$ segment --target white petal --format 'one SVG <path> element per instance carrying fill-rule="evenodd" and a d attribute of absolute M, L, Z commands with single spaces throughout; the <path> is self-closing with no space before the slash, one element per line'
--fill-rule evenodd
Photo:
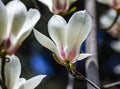
<path fill-rule="evenodd" d="M 37 0 L 39 1 L 47 6 L 48 6 L 49 9 L 52 13 L 53 11 L 53 0 Z"/>
<path fill-rule="evenodd" d="M 54 43 L 46 36 L 42 34 L 36 30 L 35 29 L 33 30 L 34 32 L 35 37 L 39 43 L 53 52 L 57 51 L 56 50 L 56 47 Z"/>
<path fill-rule="evenodd" d="M 17 87 L 20 88 L 25 82 L 26 84 L 26 79 L 24 78 L 19 78 Z"/>
<path fill-rule="evenodd" d="M 26 18 L 26 14 L 27 10 L 24 4 L 18 0 L 14 0 L 10 2 L 6 5 L 7 12 L 9 17 L 8 21 L 9 19 L 8 28 L 8 34 L 9 32 L 10 30 L 12 34 L 16 36 L 18 34 L 22 27 L 24 23 Z"/>
<path fill-rule="evenodd" d="M 75 62 L 86 58 L 90 56 L 92 56 L 92 54 L 86 53 L 80 53 L 76 61 L 75 59 L 73 62 L 74 64 Z"/>
<path fill-rule="evenodd" d="M 15 44 L 13 48 L 21 44 L 22 44 L 22 43 L 30 34 L 32 30 L 33 29 L 31 29 L 27 31 L 22 34 L 18 40 L 17 38 L 17 43 Z"/>
<path fill-rule="evenodd" d="M 33 29 L 29 30 L 28 31 L 23 33 L 19 39 L 18 39 L 14 36 L 12 36 L 12 42 L 11 46 L 7 49 L 7 52 L 10 54 L 14 54 L 17 50 L 22 44 L 22 43 L 31 32 L 32 30 Z"/>
<path fill-rule="evenodd" d="M 67 23 L 66 22 L 64 19 L 63 17 L 62 19 L 62 17 L 58 15 L 54 15 L 49 21 L 48 24 L 48 31 L 50 36 L 57 46 L 59 48 L 63 47 L 65 44 L 65 39 L 66 27 Z"/>
<path fill-rule="evenodd" d="M 23 84 L 19 89 L 33 89 L 39 85 L 37 84 L 41 84 L 40 83 L 46 75 L 40 75 L 36 76 L 26 81 L 27 82 Z"/>
<path fill-rule="evenodd" d="M 92 54 L 86 53 L 80 53 L 80 54 L 77 59 L 77 60 L 81 60 L 86 58 L 90 56 L 92 56 Z"/>
<path fill-rule="evenodd" d="M 21 65 L 19 60 L 15 55 L 11 55 L 13 56 L 10 56 L 10 62 L 8 63 L 6 63 L 5 70 L 5 81 L 8 88 L 9 89 L 15 89 L 13 88 L 17 86 L 16 83 L 18 82 L 21 71 Z"/>
<path fill-rule="evenodd" d="M 0 39 L 5 39 L 7 35 L 7 22 L 8 16 L 7 18 L 7 13 L 6 9 L 1 0 L 0 1 Z"/>
<path fill-rule="evenodd" d="M 11 40 L 12 43 L 10 48 L 8 49 L 9 53 L 11 51 L 14 51 L 12 50 L 16 48 L 14 47 L 17 47 L 21 45 L 24 40 L 28 37 L 32 30 L 35 25 L 40 18 L 40 14 L 38 10 L 34 9 L 30 9 L 27 13 L 27 17 L 25 22 L 18 35 L 16 36 L 18 37 L 14 36 L 10 36 L 12 37 Z"/>
<path fill-rule="evenodd" d="M 22 28 L 18 36 L 17 37 L 18 40 L 22 35 L 23 34 L 27 32 L 28 30 L 32 30 L 35 25 L 38 21 L 40 19 L 41 15 L 37 9 L 30 9 L 27 13 L 27 17 L 23 27 Z"/>
<path fill-rule="evenodd" d="M 67 43 L 68 45 L 67 44 L 68 48 L 69 51 L 67 52 L 72 52 L 70 51 L 74 48 L 76 48 L 76 53 L 79 54 L 80 47 L 83 42 L 87 37 L 91 29 L 92 25 L 92 20 L 90 15 L 85 11 L 77 11 L 79 12 L 74 13 L 72 17 L 70 19 L 68 23 L 67 30 Z"/>

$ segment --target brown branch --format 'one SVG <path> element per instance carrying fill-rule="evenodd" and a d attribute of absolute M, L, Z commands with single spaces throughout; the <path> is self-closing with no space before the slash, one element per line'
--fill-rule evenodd
<path fill-rule="evenodd" d="M 70 74 L 76 78 L 87 82 L 91 85 L 96 89 L 100 89 L 97 85 L 84 76 L 80 73 L 74 68 L 70 68 L 69 64 L 68 66 L 66 66 L 67 69 Z"/>
<path fill-rule="evenodd" d="M 33 3 L 36 9 L 37 8 L 40 12 L 39 6 L 37 4 L 36 0 L 32 0 Z"/>

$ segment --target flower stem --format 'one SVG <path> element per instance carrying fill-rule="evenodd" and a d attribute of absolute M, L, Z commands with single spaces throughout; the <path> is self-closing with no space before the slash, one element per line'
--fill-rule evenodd
<path fill-rule="evenodd" d="M 5 82 L 5 73 L 4 75 L 5 70 L 6 58 L 6 53 L 4 51 L 1 56 L 2 61 L 1 59 L 2 62 L 1 67 L 1 78 L 3 79 L 0 79 L 0 84 L 2 88 L 3 89 L 7 89 Z"/>
<path fill-rule="evenodd" d="M 5 82 L 5 74 L 4 73 L 6 61 L 6 56 L 5 58 L 6 54 L 4 53 L 3 52 L 2 59 L 2 67 L 1 71 L 2 81 Z"/>
<path fill-rule="evenodd" d="M 70 74 L 76 78 L 87 82 L 91 85 L 96 89 L 100 89 L 97 85 L 88 79 L 80 73 L 78 71 L 77 72 L 75 68 L 70 68 L 70 66 L 66 66 L 67 69 Z"/>
<path fill-rule="evenodd" d="M 0 84 L 2 88 L 3 89 L 7 89 L 7 88 L 4 82 L 0 79 Z"/>

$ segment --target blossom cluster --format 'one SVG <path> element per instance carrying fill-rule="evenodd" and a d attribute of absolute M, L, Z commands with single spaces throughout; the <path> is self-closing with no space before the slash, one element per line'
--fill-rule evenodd
<path fill-rule="evenodd" d="M 5 61 L 5 65 L 1 68 L 0 69 L 2 78 L 1 79 L 7 88 L 8 89 L 34 89 L 42 80 L 45 76 L 46 75 L 39 75 L 27 80 L 23 78 L 18 78 L 20 77 L 21 69 L 21 65 L 18 57 L 14 55 L 19 47 L 21 46 L 23 41 L 28 37 L 32 30 L 34 31 L 34 34 L 39 43 L 53 52 L 55 59 L 58 63 L 64 65 L 65 67 L 68 62 L 72 64 L 79 60 L 86 58 L 92 54 L 86 53 L 82 53 L 80 50 L 82 44 L 90 33 L 92 25 L 92 19 L 91 17 L 86 10 L 80 11 L 75 12 L 70 19 L 68 23 L 65 20 L 62 16 L 58 15 L 57 14 L 63 14 L 67 13 L 69 9 L 71 4 L 77 0 L 38 0 L 48 6 L 51 12 L 55 14 L 56 14 L 51 17 L 48 23 L 48 31 L 51 38 L 49 38 L 38 31 L 34 28 L 34 27 L 39 20 L 41 16 L 40 12 L 36 9 L 31 9 L 27 11 L 27 9 L 25 5 L 19 0 L 14 0 L 9 2 L 8 4 L 4 5 L 2 1 L 0 0 L 0 54 L 1 58 L 0 65 L 3 65 Z M 8 63 L 6 63 L 6 58 L 10 59 L 9 60 Z M 4 71 L 1 71 L 3 67 Z M 2 89 L 4 88 L 1 85 Z M 4 81 L 4 77 L 5 75 L 5 79 Z"/>

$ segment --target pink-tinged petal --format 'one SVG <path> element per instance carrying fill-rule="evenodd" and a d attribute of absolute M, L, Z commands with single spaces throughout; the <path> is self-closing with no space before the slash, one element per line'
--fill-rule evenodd
<path fill-rule="evenodd" d="M 33 30 L 35 37 L 39 43 L 53 52 L 56 52 L 57 48 L 56 50 L 56 45 L 46 36 L 42 34 L 36 30 L 35 29 Z"/>
<path fill-rule="evenodd" d="M 66 22 L 64 19 L 63 17 L 62 19 L 62 17 L 58 15 L 55 15 L 49 20 L 48 25 L 48 31 L 50 36 L 57 46 L 60 51 L 61 49 L 61 48 L 65 46 L 65 42 L 66 38 L 65 39 L 66 27 L 67 23 Z"/>
<path fill-rule="evenodd" d="M 3 48 L 4 50 L 8 49 L 11 45 L 11 40 L 9 36 L 6 40 L 6 41 Z"/>
<path fill-rule="evenodd" d="M 48 6 L 49 9 L 52 13 L 53 11 L 53 0 L 37 0 L 39 1 L 47 6 Z"/>
<path fill-rule="evenodd" d="M 6 50 L 4 51 L 8 53 L 7 54 L 11 55 L 16 53 L 16 52 L 21 45 L 20 43 L 19 45 L 11 46 L 7 49 L 3 49 Z"/>
<path fill-rule="evenodd" d="M 37 87 L 43 79 L 43 77 L 44 79 L 46 75 L 40 75 L 36 76 L 26 81 L 27 82 L 23 84 L 19 89 L 33 89 Z"/>
<path fill-rule="evenodd" d="M 67 56 L 68 56 L 67 58 L 67 60 L 68 58 L 71 63 L 74 59 L 75 61 L 78 55 L 76 51 L 76 46 L 74 46 L 71 50 Z"/>
<path fill-rule="evenodd" d="M 30 9 L 27 13 L 27 17 L 25 22 L 18 35 L 17 36 L 17 37 L 11 34 L 10 36 L 11 38 L 10 37 L 11 41 L 11 46 L 7 49 L 7 53 L 11 54 L 15 53 L 25 39 L 28 37 L 32 30 L 35 25 L 39 19 L 40 17 L 40 12 L 39 14 L 38 10 L 34 9 Z"/>
<path fill-rule="evenodd" d="M 91 30 L 92 24 L 92 20 L 90 15 L 85 11 L 79 11 L 75 13 L 74 13 L 72 17 L 70 19 L 67 26 L 67 35 L 66 33 L 67 38 L 66 36 L 67 40 L 66 42 L 68 49 L 67 47 L 67 52 L 68 54 L 66 55 L 70 55 L 69 54 L 73 49 L 74 47 L 77 49 L 73 50 L 77 53 L 75 53 L 77 57 L 79 54 L 80 47 L 83 42 L 87 37 Z"/>
<path fill-rule="evenodd" d="M 6 63 L 5 70 L 5 81 L 6 85 L 8 88 L 9 89 L 15 89 L 16 85 L 17 87 L 16 83 L 18 82 L 21 71 L 21 65 L 19 59 L 14 55 L 13 55 L 8 58 L 10 58 L 10 62 L 8 63 Z"/>
<path fill-rule="evenodd" d="M 24 34 L 22 34 L 22 36 L 19 39 L 14 38 L 12 41 L 14 41 L 14 42 L 12 42 L 13 44 L 11 44 L 11 46 L 8 49 L 6 49 L 7 52 L 10 55 L 14 54 L 22 44 L 22 43 L 26 38 L 31 33 L 32 29 L 27 31 L 27 32 L 25 32 Z M 12 38 L 13 38 L 13 37 Z"/>
<path fill-rule="evenodd" d="M 17 41 L 16 36 L 12 35 L 11 35 L 7 38 L 9 39 L 6 39 L 3 49 L 6 53 L 7 51 L 7 54 L 11 55 L 16 52 L 17 49 L 20 45 L 16 47 L 15 46 L 17 45 L 15 45 Z"/>
<path fill-rule="evenodd" d="M 75 63 L 75 62 L 86 58 L 92 56 L 92 54 L 86 53 L 80 53 L 77 59 L 78 60 L 73 60 L 73 63 Z"/>
<path fill-rule="evenodd" d="M 69 9 L 69 1 L 67 0 L 53 0 L 53 7 L 54 13 L 58 14 L 62 12 L 64 13 L 65 12 Z"/>
<path fill-rule="evenodd" d="M 0 45 L 1 43 L 5 38 L 6 40 L 7 32 L 7 24 L 8 18 L 6 9 L 2 2 L 2 0 L 0 0 Z"/>
<path fill-rule="evenodd" d="M 21 29 L 25 21 L 26 17 L 27 10 L 25 6 L 21 1 L 17 0 L 12 0 L 14 1 L 9 2 L 6 6 L 8 17 L 9 15 L 9 19 L 7 20 L 9 20 L 8 27 L 8 33 L 10 33 L 16 36 L 17 36 Z"/>

